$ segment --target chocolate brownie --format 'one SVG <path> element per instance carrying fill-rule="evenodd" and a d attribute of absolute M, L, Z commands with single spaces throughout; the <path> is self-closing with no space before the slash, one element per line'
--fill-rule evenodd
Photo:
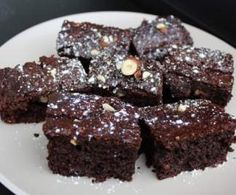
<path fill-rule="evenodd" d="M 183 171 L 190 171 L 196 169 L 204 169 L 209 166 L 213 167 L 220 163 L 226 161 L 227 152 L 231 151 L 230 145 L 233 142 L 236 125 L 236 118 L 226 113 L 223 108 L 212 103 L 208 100 L 199 100 L 187 100 L 172 104 L 168 104 L 156 107 L 147 107 L 142 109 L 143 113 L 143 120 L 141 123 L 143 133 L 146 140 L 144 143 L 144 147 L 148 166 L 153 165 L 156 174 L 159 179 L 162 179 L 176 175 Z"/>
<path fill-rule="evenodd" d="M 182 24 L 181 20 L 171 15 L 172 16 L 162 17 L 158 16 L 153 20 L 148 21 L 144 20 L 138 28 L 137 28 L 132 42 L 139 56 L 144 58 L 155 59 L 162 59 L 166 55 L 168 47 L 173 44 L 178 46 L 183 45 L 192 45 L 193 43 L 192 39 L 189 33 L 186 29 Z"/>
<path fill-rule="evenodd" d="M 86 91 L 85 81 L 86 75 L 81 64 L 78 60 L 72 60 L 64 58 L 57 58 L 53 57 L 41 57 L 39 63 L 32 62 L 26 63 L 23 65 L 18 65 L 13 68 L 8 68 L 0 69 L 0 112 L 2 120 L 8 123 L 33 122 L 39 122 L 44 120 L 48 95 L 57 90 L 67 90 Z"/>
<path fill-rule="evenodd" d="M 76 23 L 65 20 L 59 33 L 57 41 L 57 48 L 59 56 L 66 56 L 72 58 L 77 57 L 81 57 L 87 59 L 93 58 L 98 55 L 106 55 L 111 56 L 115 53 L 123 54 L 127 54 L 128 52 L 133 35 L 133 31 L 128 29 L 123 29 L 95 24 L 87 22 Z"/>
<path fill-rule="evenodd" d="M 193 99 L 197 98 L 208 99 L 217 104 L 224 106 L 228 103 L 232 95 L 231 95 L 233 83 L 233 60 L 232 55 L 222 52 L 218 50 L 212 50 L 205 48 L 199 48 L 189 47 L 183 46 L 185 47 L 172 47 L 169 51 L 163 62 L 165 74 L 165 92 L 168 92 L 169 96 L 173 99 L 177 100 L 182 99 Z"/>
<path fill-rule="evenodd" d="M 162 103 L 162 72 L 161 72 L 157 61 L 149 60 L 141 60 L 140 58 L 133 56 L 119 55 L 115 55 L 111 57 L 106 56 L 96 58 L 91 61 L 89 74 L 88 75 L 88 83 L 94 87 L 95 93 L 104 93 L 117 96 L 123 100 L 128 102 L 139 106 L 148 105 L 156 105 Z"/>
<path fill-rule="evenodd" d="M 116 98 L 106 97 L 102 97 L 94 95 L 88 95 L 76 93 L 56 93 L 50 96 L 48 105 L 46 121 L 43 127 L 44 132 L 49 140 L 48 147 L 48 164 L 52 172 L 66 176 L 86 176 L 94 178 L 98 181 L 103 181 L 111 177 L 117 178 L 121 180 L 125 180 L 130 181 L 135 170 L 135 163 L 141 142 L 140 131 L 138 124 L 138 114 L 135 108 L 122 102 Z"/>

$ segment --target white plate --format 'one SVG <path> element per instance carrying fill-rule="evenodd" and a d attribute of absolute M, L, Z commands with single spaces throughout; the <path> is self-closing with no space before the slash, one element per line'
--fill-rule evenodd
<path fill-rule="evenodd" d="M 142 157 L 137 161 L 136 165 L 141 167 L 141 169 L 137 169 L 132 182 L 121 182 L 118 180 L 110 179 L 105 182 L 93 184 L 90 179 L 85 177 L 79 178 L 68 178 L 52 174 L 48 168 L 46 159 L 47 153 L 46 147 L 47 141 L 41 131 L 42 124 L 24 124 L 10 125 L 0 122 L 0 181 L 14 192 L 18 194 L 50 195 L 55 194 L 59 195 L 63 194 L 96 194 L 100 195 L 111 194 L 120 194 L 124 195 L 137 194 L 187 194 L 209 194 L 220 195 L 224 194 L 231 195 L 236 194 L 235 176 L 236 172 L 236 152 L 230 153 L 227 162 L 217 168 L 209 168 L 204 171 L 195 171 L 181 174 L 174 178 L 166 179 L 161 181 L 156 179 L 154 173 L 144 165 L 144 158 Z M 55 46 L 55 41 L 59 30 L 63 20 L 66 19 L 77 21 L 89 21 L 113 26 L 128 27 L 137 27 L 143 19 L 151 19 L 155 16 L 141 13 L 121 12 L 94 12 L 67 16 L 45 22 L 35 26 L 19 34 L 3 45 L 0 49 L 0 60 L 1 68 L 5 66 L 11 66 L 33 60 L 37 60 L 39 56 L 56 53 Z M 186 25 L 187 29 L 190 31 L 196 46 L 208 47 L 214 49 L 219 49 L 231 53 L 235 56 L 235 49 L 217 38 L 209 34 L 190 25 Z M 227 108 L 230 113 L 236 115 L 236 98 L 233 98 Z M 41 134 L 39 138 L 32 136 L 36 132 Z M 236 95 L 235 86 L 232 94 Z"/>

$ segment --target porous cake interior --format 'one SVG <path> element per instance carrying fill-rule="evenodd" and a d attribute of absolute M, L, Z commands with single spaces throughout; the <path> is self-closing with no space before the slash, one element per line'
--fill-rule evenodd
<path fill-rule="evenodd" d="M 150 133 L 149 127 L 142 121 L 141 123 L 142 132 L 142 136 L 144 140 L 142 144 L 142 149 L 145 153 L 146 157 L 146 163 L 148 167 L 153 166 L 156 174 L 159 179 L 163 179 L 175 176 L 183 171 L 191 171 L 195 169 L 200 169 L 204 170 L 205 168 L 210 166 L 213 167 L 218 164 L 223 163 L 226 159 L 227 152 L 232 151 L 230 147 L 232 140 L 234 136 L 234 132 L 232 131 L 208 135 L 194 140 L 186 140 L 181 142 L 177 142 L 173 147 L 168 147 L 157 141 L 154 138 Z"/>
<path fill-rule="evenodd" d="M 96 178 L 96 181 L 103 181 L 110 177 L 117 178 L 124 180 L 130 181 L 135 170 L 134 163 L 137 157 L 136 152 L 125 144 L 118 144 L 114 142 L 110 141 L 103 142 L 92 139 L 89 141 L 85 140 L 80 142 L 76 145 L 69 142 L 71 141 L 64 137 L 54 137 L 49 141 L 48 148 L 49 153 L 48 158 L 49 166 L 53 173 L 58 173 L 62 175 L 69 176 L 73 175 L 76 176 L 86 176 Z"/>

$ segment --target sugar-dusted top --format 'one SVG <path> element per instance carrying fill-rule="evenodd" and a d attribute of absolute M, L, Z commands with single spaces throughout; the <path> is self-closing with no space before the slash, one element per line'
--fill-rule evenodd
<path fill-rule="evenodd" d="M 40 65 L 34 62 L 30 62 L 23 65 L 18 65 L 14 68 L 5 68 L 0 70 L 0 93 L 1 97 L 0 99 L 1 111 L 6 109 L 11 110 L 12 108 L 17 109 L 18 105 L 22 108 L 24 104 L 27 104 L 27 101 L 34 100 L 38 98 L 42 95 L 48 94 L 48 91 L 53 91 L 56 87 L 54 82 L 52 78 L 45 75 Z"/>
<path fill-rule="evenodd" d="M 89 59 L 104 53 L 106 53 L 102 55 L 112 55 L 115 53 L 123 54 L 127 54 L 129 47 L 133 34 L 132 30 L 127 29 L 123 29 L 112 27 L 108 27 L 87 22 L 77 22 L 79 23 L 71 22 L 66 20 L 63 24 L 58 36 L 57 43 L 57 47 L 59 55 L 69 56 L 82 57 Z"/>
<path fill-rule="evenodd" d="M 100 88 L 105 89 L 109 89 L 113 90 L 113 93 L 116 94 L 126 90 L 133 91 L 142 91 L 149 94 L 153 95 L 162 94 L 162 73 L 159 67 L 159 62 L 150 60 L 141 60 L 140 58 L 133 56 L 119 55 L 115 55 L 111 57 L 102 57 L 96 58 L 91 61 L 90 69 L 88 77 L 88 83 L 94 85 L 98 86 Z"/>
<path fill-rule="evenodd" d="M 53 82 L 58 84 L 60 89 L 62 90 L 69 91 L 83 91 L 87 89 L 88 87 L 86 83 L 87 81 L 87 75 L 81 63 L 78 59 L 72 59 L 60 57 L 61 58 L 53 57 L 55 56 L 47 57 L 44 56 L 40 58 L 40 62 L 46 75 L 53 78 Z"/>
<path fill-rule="evenodd" d="M 233 60 L 232 55 L 222 52 L 218 50 L 213 50 L 205 48 L 196 48 L 187 46 L 179 47 L 173 46 L 169 50 L 168 54 L 165 58 L 163 63 L 166 71 L 171 73 L 175 73 L 183 76 L 190 77 L 192 80 L 199 81 L 216 86 L 220 87 L 224 87 L 228 90 L 231 90 L 233 83 L 233 75 L 232 77 L 233 69 Z"/>
<path fill-rule="evenodd" d="M 171 15 L 171 16 L 166 17 L 162 17 L 158 16 L 153 20 L 148 21 L 144 20 L 140 26 L 137 29 L 134 36 L 133 41 L 135 47 L 140 56 L 150 55 L 151 59 L 152 58 L 156 55 L 157 56 L 162 54 L 163 50 L 161 49 L 166 48 L 173 44 L 178 45 L 192 45 L 193 43 L 192 38 L 191 38 L 189 33 L 182 24 L 181 20 Z"/>
<path fill-rule="evenodd" d="M 149 127 L 152 135 L 153 135 L 157 141 L 162 143 L 167 146 L 170 146 L 174 144 L 179 141 L 186 140 L 193 140 L 211 134 L 216 134 L 222 132 L 229 131 L 233 131 L 236 127 L 236 118 L 226 113 L 223 108 L 213 104 L 210 101 L 198 99 L 199 100 L 187 100 L 172 104 L 167 104 L 162 106 L 156 107 L 147 107 L 142 109 L 146 123 Z"/>
<path fill-rule="evenodd" d="M 46 97 L 53 92 L 58 90 L 75 91 L 82 91 L 87 90 L 86 80 L 87 76 L 80 61 L 75 59 L 49 57 L 43 57 L 40 58 L 39 62 L 29 62 L 22 65 L 18 65 L 13 68 L 8 68 L 0 69 L 0 110 L 9 109 L 18 109 L 18 104 L 22 108 L 24 103 L 26 107 L 28 101 L 40 101 L 40 97 Z"/>
<path fill-rule="evenodd" d="M 121 143 L 129 143 L 136 147 L 140 145 L 141 140 L 139 127 L 137 123 L 139 116 L 137 109 L 128 104 L 122 102 L 116 98 L 106 97 L 102 97 L 94 95 L 88 95 L 76 93 L 56 93 L 50 97 L 48 105 L 46 122 L 44 126 L 44 132 L 48 137 L 61 136 L 67 136 L 75 142 L 82 139 L 89 141 L 92 139 L 113 141 L 115 140 Z"/>

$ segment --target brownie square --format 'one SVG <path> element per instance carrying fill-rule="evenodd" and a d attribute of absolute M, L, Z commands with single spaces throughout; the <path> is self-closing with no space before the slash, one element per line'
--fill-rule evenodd
<path fill-rule="evenodd" d="M 133 35 L 133 31 L 128 29 L 123 29 L 95 24 L 87 22 L 79 22 L 77 23 L 65 20 L 62 26 L 61 30 L 58 35 L 57 44 L 57 51 L 60 56 L 66 56 L 72 58 L 77 57 L 81 57 L 86 59 L 90 59 L 95 57 L 99 55 L 107 55 L 111 56 L 115 53 L 123 54 L 127 54 L 128 52 Z"/>
<path fill-rule="evenodd" d="M 152 165 L 155 170 L 156 176 L 161 179 L 172 177 L 183 171 L 190 171 L 196 169 L 204 169 L 207 167 L 213 167 L 226 161 L 226 156 L 229 151 L 232 151 L 230 147 L 231 143 L 233 142 L 236 125 L 236 118 L 224 112 L 224 109 L 212 103 L 208 100 L 200 100 L 190 100 L 180 101 L 179 103 L 169 104 L 157 107 L 147 107 L 143 109 L 144 115 L 143 120 L 141 123 L 143 133 L 146 140 L 144 144 L 144 148 L 148 166 Z"/>
<path fill-rule="evenodd" d="M 163 83 L 162 72 L 159 67 L 159 62 L 151 60 L 142 60 L 139 58 L 134 56 L 120 55 L 115 55 L 111 57 L 107 56 L 98 57 L 92 60 L 90 66 L 88 77 L 88 84 L 93 86 L 94 93 L 101 94 L 107 94 L 119 97 L 123 100 L 133 104 L 137 106 L 152 105 L 156 105 L 162 103 L 162 91 Z"/>
<path fill-rule="evenodd" d="M 45 119 L 46 106 L 48 97 L 50 94 L 58 90 L 79 91 L 86 91 L 87 89 L 85 85 L 86 75 L 81 64 L 78 60 L 72 60 L 64 58 L 57 58 L 53 57 L 41 57 L 39 63 L 32 62 L 26 63 L 23 65 L 18 65 L 13 68 L 8 68 L 0 69 L 0 112 L 2 120 L 8 123 L 33 122 L 39 122 Z"/>
<path fill-rule="evenodd" d="M 50 96 L 47 112 L 46 122 L 43 127 L 43 131 L 49 140 L 48 147 L 48 164 L 52 172 L 66 176 L 86 176 L 94 178 L 97 181 L 103 181 L 111 177 L 120 179 L 130 181 L 135 170 L 135 162 L 137 158 L 139 148 L 141 143 L 140 130 L 137 122 L 139 116 L 135 108 L 130 105 L 126 104 L 115 98 L 81 94 L 77 93 L 57 93 Z"/>
<path fill-rule="evenodd" d="M 192 45 L 193 43 L 192 38 L 187 30 L 182 24 L 181 20 L 171 15 L 170 16 L 164 17 L 158 16 L 153 20 L 148 21 L 144 20 L 138 28 L 137 28 L 132 42 L 139 56 L 143 58 L 156 59 L 161 60 L 167 53 L 167 48 L 173 45 L 181 46 L 182 45 Z"/>
<path fill-rule="evenodd" d="M 194 98 L 208 99 L 217 104 L 224 106 L 228 103 L 232 95 L 231 95 L 233 83 L 233 60 L 232 55 L 222 52 L 218 50 L 212 50 L 205 48 L 200 48 L 188 47 L 172 47 L 169 51 L 163 62 L 164 69 L 165 75 L 165 90 L 167 93 L 167 97 L 163 97 L 168 100 L 168 93 L 170 97 L 169 99 L 179 100 L 180 99 L 196 99 Z"/>

